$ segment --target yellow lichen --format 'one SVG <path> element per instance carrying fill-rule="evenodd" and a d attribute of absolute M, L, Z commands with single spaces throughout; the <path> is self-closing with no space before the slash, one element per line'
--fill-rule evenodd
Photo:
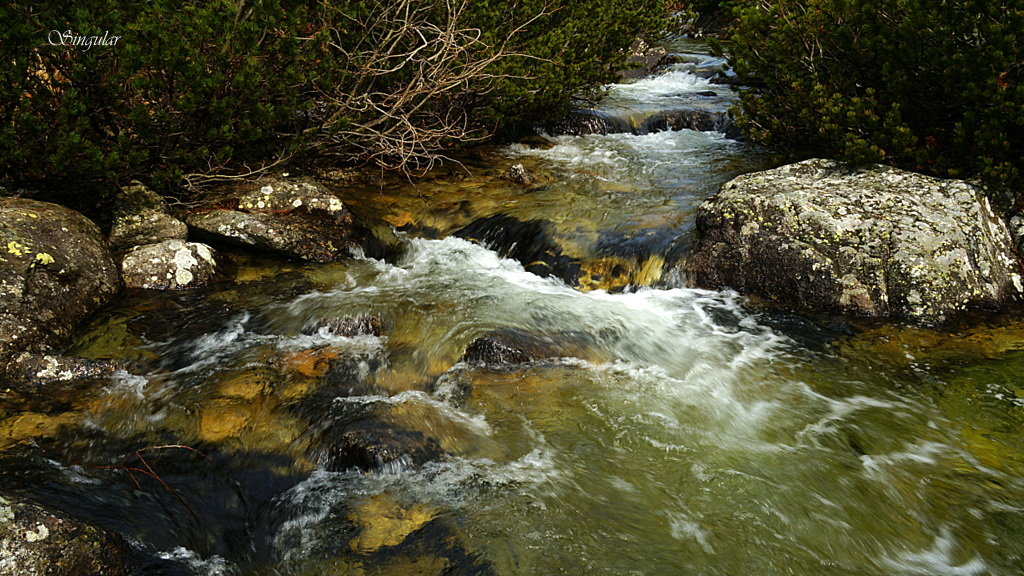
<path fill-rule="evenodd" d="M 41 253 L 37 253 L 35 257 L 35 261 L 43 265 L 51 264 L 55 261 L 53 257 L 47 253 L 43 252 Z"/>
<path fill-rule="evenodd" d="M 17 256 L 21 256 L 29 250 L 26 246 L 15 241 L 8 241 L 7 248 L 8 252 L 12 254 Z"/>

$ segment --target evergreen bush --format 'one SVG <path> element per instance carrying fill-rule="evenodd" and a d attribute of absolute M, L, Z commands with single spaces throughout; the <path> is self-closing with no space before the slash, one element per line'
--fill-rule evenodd
<path fill-rule="evenodd" d="M 1002 189 L 1020 188 L 1022 179 L 1024 136 L 1024 12 L 1018 0 L 739 0 L 734 8 L 737 19 L 727 49 L 739 78 L 750 87 L 742 96 L 742 124 L 751 139 L 788 152 L 793 156 L 828 155 L 855 162 L 882 162 L 942 176 L 979 177 Z"/>
<path fill-rule="evenodd" d="M 373 162 L 396 169 L 415 165 L 460 142 L 485 137 L 509 119 L 532 119 L 557 111 L 577 89 L 608 81 L 624 56 L 624 50 L 641 31 L 656 27 L 665 13 L 662 0 L 607 1 L 529 0 L 496 1 L 440 0 L 152 0 L 142 3 L 125 0 L 81 0 L 69 8 L 65 1 L 13 1 L 0 7 L 0 181 L 72 192 L 142 178 L 165 190 L 219 174 L 242 174 L 298 153 L 336 156 L 346 161 Z M 120 37 L 114 45 L 89 42 L 88 37 Z"/>

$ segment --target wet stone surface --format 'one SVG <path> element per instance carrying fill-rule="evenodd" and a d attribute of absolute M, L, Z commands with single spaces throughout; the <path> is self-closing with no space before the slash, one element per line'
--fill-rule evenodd
<path fill-rule="evenodd" d="M 832 161 L 810 160 L 780 168 L 741 176 L 726 184 L 720 193 L 702 205 L 698 216 L 699 244 L 684 268 L 697 286 L 713 288 L 730 287 L 795 308 L 834 311 L 865 315 L 937 320 L 974 308 L 997 307 L 1019 299 L 1024 292 L 1020 265 L 1005 223 L 993 210 L 981 191 L 962 181 L 943 180 L 881 166 L 856 169 Z"/>
<path fill-rule="evenodd" d="M 54 514 L 32 504 L 0 497 L 0 576 L 124 576 L 128 574 L 125 564 L 127 546 L 123 539 L 61 514 Z"/>

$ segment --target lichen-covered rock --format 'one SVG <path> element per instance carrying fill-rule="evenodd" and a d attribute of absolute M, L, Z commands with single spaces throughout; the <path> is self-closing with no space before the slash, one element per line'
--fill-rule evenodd
<path fill-rule="evenodd" d="M 188 232 L 186 224 L 170 215 L 162 199 L 153 191 L 139 182 L 134 181 L 127 186 L 122 187 L 120 194 L 115 202 L 113 220 L 109 240 L 113 250 L 126 250 L 135 246 L 153 244 L 172 239 L 186 240 Z"/>
<path fill-rule="evenodd" d="M 713 288 L 730 287 L 792 307 L 867 315 L 910 318 L 932 321 L 969 308 L 998 306 L 1022 295 L 1021 268 L 1005 225 L 979 190 L 962 181 L 943 180 L 878 165 L 857 169 L 833 161 L 810 160 L 768 171 L 741 176 L 726 184 L 720 193 L 702 205 L 698 214 L 699 244 L 683 267 L 694 285 Z"/>
<path fill-rule="evenodd" d="M 530 186 L 535 183 L 536 177 L 529 171 L 525 167 L 522 163 L 517 163 L 508 167 L 500 176 L 501 179 L 523 186 Z"/>
<path fill-rule="evenodd" d="M 126 253 L 122 261 L 122 274 L 126 287 L 135 288 L 173 290 L 189 289 L 206 285 L 216 276 L 217 268 L 215 253 L 213 249 L 202 243 L 185 242 L 181 240 L 167 240 L 159 243 L 139 246 Z"/>
<path fill-rule="evenodd" d="M 0 576 L 120 576 L 129 574 L 126 568 L 127 545 L 123 539 L 92 526 L 62 515 L 54 514 L 34 505 L 0 497 Z"/>
<path fill-rule="evenodd" d="M 300 210 L 311 212 L 317 211 L 329 214 L 341 215 L 347 211 L 340 199 L 321 185 L 309 179 L 275 179 L 261 180 L 253 187 L 240 193 L 238 197 L 238 209 L 249 213 L 276 213 Z"/>
<path fill-rule="evenodd" d="M 215 242 L 219 241 L 276 252 L 285 256 L 315 262 L 328 262 L 340 260 L 347 255 L 347 250 L 354 246 L 351 214 L 338 197 L 322 186 L 311 180 L 266 179 L 234 192 L 228 200 L 219 204 L 233 209 L 219 208 L 190 215 L 186 220 L 189 225 Z"/>
<path fill-rule="evenodd" d="M 25 352 L 18 355 L 10 362 L 2 373 L 6 381 L 5 385 L 23 393 L 40 393 L 45 391 L 52 395 L 54 391 L 79 389 L 103 382 L 109 382 L 118 372 L 127 368 L 124 363 L 107 359 L 93 359 L 30 353 Z"/>
<path fill-rule="evenodd" d="M 16 351 L 40 352 L 60 344 L 82 320 L 120 291 L 120 281 L 116 266 L 97 226 L 81 214 L 57 205 L 20 198 L 0 198 L 0 364 L 5 363 Z"/>

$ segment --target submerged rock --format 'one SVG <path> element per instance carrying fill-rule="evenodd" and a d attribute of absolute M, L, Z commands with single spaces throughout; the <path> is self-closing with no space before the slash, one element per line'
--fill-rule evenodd
<path fill-rule="evenodd" d="M 500 337 L 490 336 L 478 338 L 469 344 L 460 360 L 464 362 L 471 363 L 503 365 L 508 364 L 520 364 L 533 361 L 538 359 L 526 351 Z"/>
<path fill-rule="evenodd" d="M 81 214 L 57 205 L 20 198 L 0 198 L 0 336 L 0 364 L 4 363 L 16 352 L 42 352 L 48 348 L 59 346 L 81 321 L 119 292 L 121 284 L 116 265 L 97 226 Z"/>
<path fill-rule="evenodd" d="M 306 179 L 265 179 L 235 193 L 221 205 L 235 206 L 236 210 L 219 207 L 187 217 L 187 224 L 214 241 L 218 241 L 275 252 L 285 256 L 315 262 L 329 262 L 343 259 L 354 245 L 352 216 L 338 197 L 316 182 Z"/>
<path fill-rule="evenodd" d="M 311 335 L 323 332 L 338 336 L 350 337 L 363 336 L 381 336 L 383 332 L 381 319 L 377 316 L 361 315 L 357 316 L 344 316 L 325 319 L 303 326 L 302 333 L 306 335 Z"/>
<path fill-rule="evenodd" d="M 549 223 L 539 220 L 521 221 L 513 217 L 500 214 L 476 220 L 454 234 L 458 237 L 478 242 L 498 252 L 503 256 L 517 260 L 528 271 L 542 277 L 554 276 L 561 279 L 570 285 L 575 285 L 580 275 L 580 266 L 577 260 L 563 254 L 562 250 L 552 237 Z"/>
<path fill-rule="evenodd" d="M 0 497 L 0 575 L 19 576 L 127 576 L 126 561 L 128 546 L 122 538 L 66 516 L 49 512 L 37 506 Z"/>
<path fill-rule="evenodd" d="M 597 341 L 599 337 L 609 335 L 594 335 L 576 331 L 565 331 L 547 335 L 536 334 L 516 329 L 502 329 L 476 339 L 469 344 L 459 361 L 471 364 L 484 364 L 490 366 L 507 366 L 569 357 L 599 361 L 603 359 L 598 352 Z"/>
<path fill-rule="evenodd" d="M 112 250 L 126 250 L 139 245 L 154 244 L 173 239 L 182 240 L 187 238 L 188 230 L 185 223 L 171 216 L 163 200 L 153 191 L 138 181 L 134 181 L 127 186 L 122 187 L 120 193 L 115 202 L 113 221 L 109 238 Z"/>
<path fill-rule="evenodd" d="M 324 466 L 329 470 L 343 470 L 355 468 L 365 471 L 375 471 L 390 472 L 413 468 L 440 457 L 444 454 L 437 441 L 418 431 L 387 427 L 378 422 L 368 421 L 351 426 L 342 433 L 339 441 L 332 445 Z"/>
<path fill-rule="evenodd" d="M 828 160 L 810 160 L 772 170 L 741 176 L 726 184 L 720 193 L 700 206 L 697 225 L 700 237 L 696 250 L 683 267 L 695 286 L 715 288 L 730 287 L 791 307 L 866 315 L 938 320 L 969 308 L 995 307 L 1022 296 L 1021 268 L 1004 221 L 994 213 L 982 192 L 963 181 L 943 180 L 877 165 L 859 169 Z"/>
<path fill-rule="evenodd" d="M 124 256 L 121 267 L 123 279 L 127 287 L 150 289 L 179 290 L 204 286 L 213 280 L 217 272 L 217 266 L 214 250 L 207 245 L 174 239 L 152 244 L 137 246 Z"/>

